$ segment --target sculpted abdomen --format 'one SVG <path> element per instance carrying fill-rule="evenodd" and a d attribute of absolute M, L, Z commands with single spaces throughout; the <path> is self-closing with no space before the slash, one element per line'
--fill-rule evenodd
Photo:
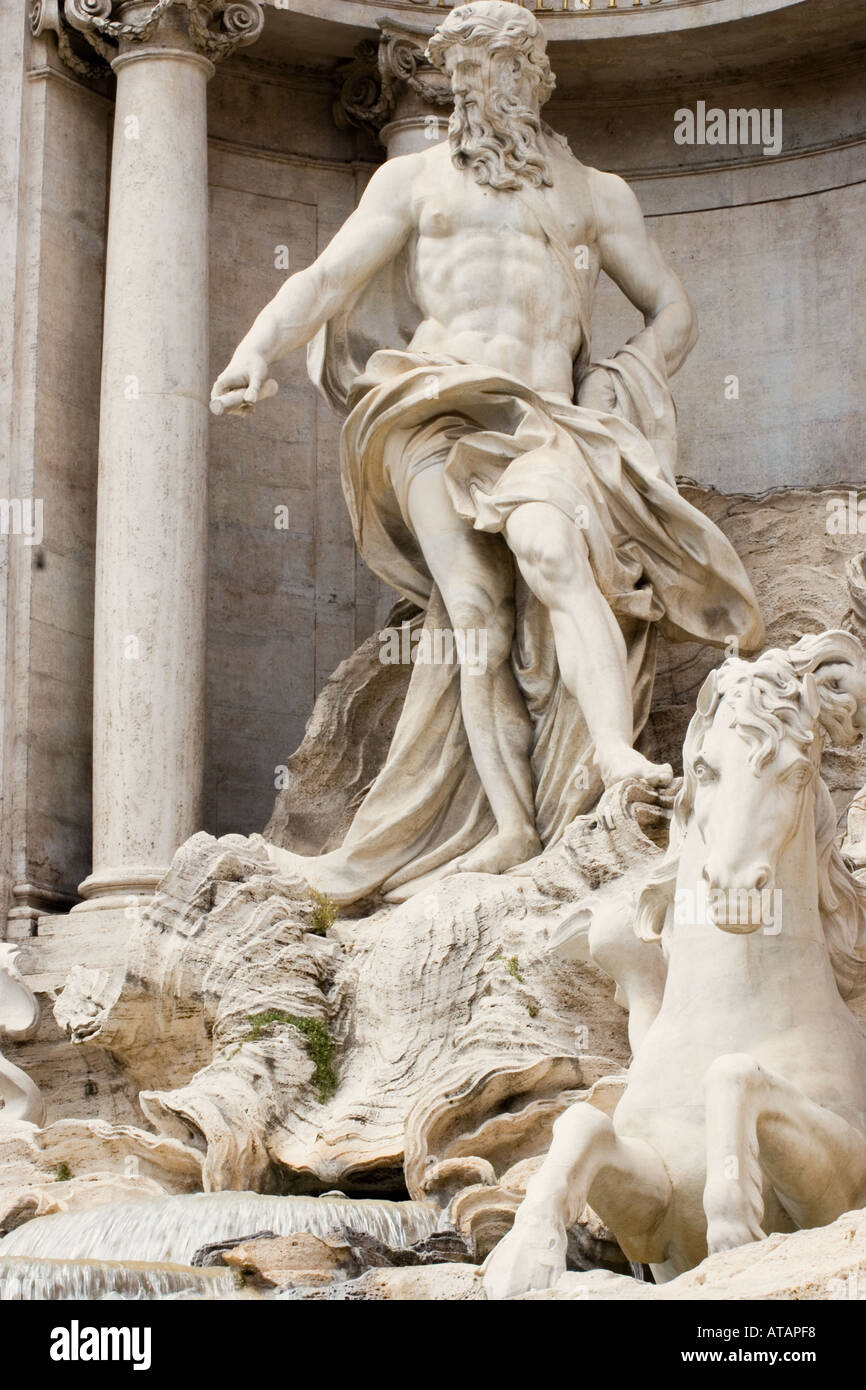
<path fill-rule="evenodd" d="M 413 287 L 421 308 L 443 322 L 452 322 L 470 313 L 476 325 L 500 333 L 507 331 L 503 315 L 511 320 L 516 334 L 545 339 L 578 322 L 573 289 L 567 284 L 565 274 L 544 240 L 504 229 L 498 236 L 489 231 L 460 239 L 459 252 L 450 238 L 419 237 L 412 260 Z"/>
<path fill-rule="evenodd" d="M 424 351 L 443 351 L 509 370 L 540 390 L 570 390 L 571 363 L 580 346 L 580 319 L 573 289 L 544 238 L 504 227 L 460 235 L 459 251 L 452 236 L 419 235 L 411 258 L 410 275 L 413 295 L 426 318 L 415 338 L 415 346 Z"/>

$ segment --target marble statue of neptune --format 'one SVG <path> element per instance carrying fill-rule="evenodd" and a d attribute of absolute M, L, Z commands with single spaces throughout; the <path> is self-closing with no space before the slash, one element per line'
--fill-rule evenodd
<path fill-rule="evenodd" d="M 426 56 L 451 80 L 454 104 L 446 141 L 385 162 L 372 177 L 358 207 L 313 264 L 290 277 L 258 317 L 213 387 L 215 399 L 243 390 L 242 412 L 255 404 L 274 362 L 306 343 L 313 379 L 345 414 L 340 467 L 358 548 L 372 570 L 420 610 L 426 631 L 462 634 L 456 662 L 416 661 L 389 755 L 340 848 L 311 859 L 274 848 L 276 862 L 344 903 L 378 892 L 400 899 L 455 871 L 501 872 L 530 860 L 594 803 L 602 787 L 632 776 L 659 787 L 671 779 L 671 767 L 652 763 L 634 746 L 649 714 L 657 635 L 755 650 L 764 636 L 755 596 L 740 561 L 720 530 L 678 494 L 675 479 L 675 416 L 668 383 L 697 340 L 695 313 L 681 282 L 647 232 L 638 202 L 622 178 L 584 166 L 539 115 L 554 86 L 541 25 L 531 12 L 502 0 L 477 0 L 452 11 L 431 37 Z M 611 359 L 591 361 L 590 324 L 594 287 L 603 269 L 644 316 L 645 327 Z"/>

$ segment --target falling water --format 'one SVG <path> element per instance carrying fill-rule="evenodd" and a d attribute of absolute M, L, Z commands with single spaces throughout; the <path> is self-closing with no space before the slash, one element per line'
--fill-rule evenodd
<path fill-rule="evenodd" d="M 402 1248 L 424 1239 L 436 1229 L 439 1209 L 427 1203 L 334 1197 L 267 1196 L 246 1192 L 225 1192 L 145 1198 L 32 1219 L 0 1239 L 0 1256 L 26 1256 L 40 1260 L 113 1261 L 190 1265 L 194 1255 L 202 1246 L 233 1241 L 265 1230 L 281 1236 L 305 1231 L 320 1236 L 335 1231 L 369 1234 L 392 1248 Z"/>
<path fill-rule="evenodd" d="M 168 1264 L 123 1263 L 93 1260 L 76 1261 L 32 1258 L 17 1256 L 0 1256 L 0 1301 L 69 1300 L 217 1299 L 249 1297 L 233 1271 L 224 1269 L 196 1269 Z"/>

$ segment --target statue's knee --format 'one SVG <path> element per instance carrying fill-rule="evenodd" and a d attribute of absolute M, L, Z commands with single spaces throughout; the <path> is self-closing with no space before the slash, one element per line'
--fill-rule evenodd
<path fill-rule="evenodd" d="M 478 588 L 473 588 L 456 595 L 448 605 L 449 617 L 452 624 L 456 659 L 463 664 L 478 666 L 484 669 L 495 669 L 509 657 L 514 633 L 514 610 L 511 601 L 496 601 L 494 596 Z"/>
<path fill-rule="evenodd" d="M 588 577 L 590 572 L 587 544 L 582 531 L 559 511 L 551 507 L 546 510 L 551 514 L 533 525 L 523 525 L 516 533 L 515 553 L 520 563 L 530 571 L 536 583 L 549 590 L 555 590 L 565 584 L 570 586 Z"/>

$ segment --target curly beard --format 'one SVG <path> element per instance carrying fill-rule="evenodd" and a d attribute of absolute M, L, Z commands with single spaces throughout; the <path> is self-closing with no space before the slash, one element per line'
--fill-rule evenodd
<path fill-rule="evenodd" d="M 539 140 L 542 124 L 538 114 L 509 93 L 489 94 L 479 91 L 472 100 L 455 94 L 453 114 L 449 123 L 449 140 L 454 164 L 459 168 L 471 168 L 478 183 L 499 190 L 518 190 L 526 182 L 535 187 L 552 184 L 549 162 L 541 151 Z"/>

